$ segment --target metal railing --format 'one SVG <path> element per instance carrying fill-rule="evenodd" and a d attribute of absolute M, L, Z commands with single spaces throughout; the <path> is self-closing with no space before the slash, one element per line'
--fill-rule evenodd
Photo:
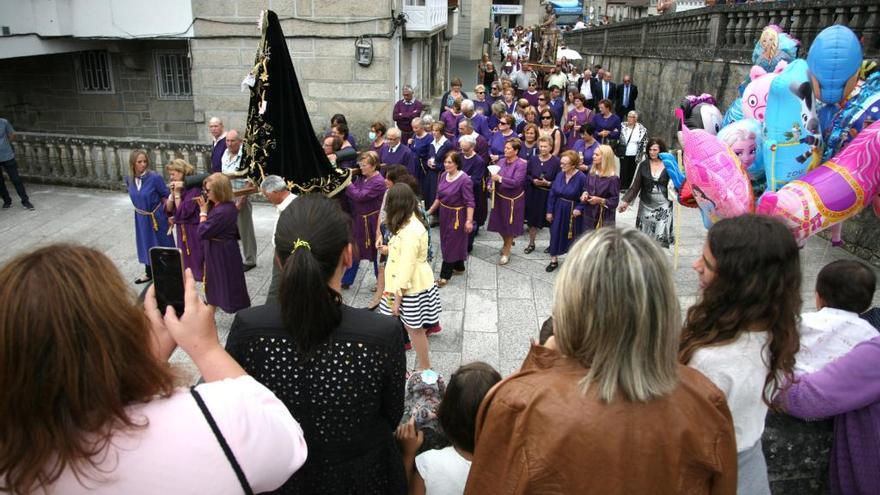
<path fill-rule="evenodd" d="M 833 24 L 846 24 L 862 38 L 865 58 L 880 57 L 880 4 L 875 0 L 796 0 L 716 6 L 628 21 L 565 33 L 564 38 L 566 46 L 585 54 L 676 59 L 721 60 L 736 62 L 751 63 L 751 54 L 762 29 L 769 24 L 776 24 L 801 42 L 801 56 L 805 55 L 811 43 L 822 29 Z"/>
<path fill-rule="evenodd" d="M 24 132 L 19 132 L 12 143 L 21 175 L 27 179 L 36 182 L 111 189 L 124 189 L 123 178 L 129 174 L 129 156 L 134 149 L 144 149 L 148 154 L 152 169 L 162 172 L 164 165 L 176 158 L 182 158 L 192 164 L 198 172 L 210 171 L 211 145 L 199 142 L 177 141 L 131 138 L 119 138 Z"/>

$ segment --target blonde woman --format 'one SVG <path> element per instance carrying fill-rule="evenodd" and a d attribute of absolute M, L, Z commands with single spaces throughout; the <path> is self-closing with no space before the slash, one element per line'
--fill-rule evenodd
<path fill-rule="evenodd" d="M 168 233 L 168 221 L 165 209 L 165 203 L 170 192 L 161 175 L 151 170 L 148 156 L 145 150 L 133 150 L 129 158 L 130 175 L 124 179 L 132 203 L 134 207 L 134 220 L 138 258 L 139 262 L 145 265 L 145 274 L 134 281 L 138 285 L 152 280 L 152 273 L 149 254 L 149 249 L 157 246 L 174 247 L 174 240 Z"/>
<path fill-rule="evenodd" d="M 606 226 L 614 227 L 616 218 L 616 209 L 619 203 L 620 185 L 620 179 L 615 173 L 615 156 L 612 148 L 607 145 L 600 145 L 593 154 L 593 165 L 588 174 L 581 201 L 586 204 L 583 227 L 585 231 Z"/>
<path fill-rule="evenodd" d="M 736 494 L 736 441 L 730 414 L 722 393 L 698 371 L 676 363 L 681 318 L 669 261 L 652 240 L 640 232 L 630 228 L 597 230 L 575 242 L 556 280 L 553 311 L 553 334 L 544 346 L 533 344 L 519 372 L 498 383 L 485 397 L 476 420 L 476 447 L 464 494 L 468 495 L 488 493 L 568 493 L 587 494 L 680 493 L 685 486 L 689 494 Z"/>
<path fill-rule="evenodd" d="M 200 207 L 198 233 L 203 243 L 205 260 L 204 280 L 206 297 L 208 304 L 219 307 L 229 314 L 251 306 L 244 274 L 242 260 L 237 241 L 237 225 L 238 211 L 235 205 L 230 179 L 222 173 L 214 173 L 204 181 L 204 190 L 206 197 L 200 196 L 196 199 Z"/>
<path fill-rule="evenodd" d="M 171 216 L 168 221 L 174 224 L 177 236 L 177 247 L 182 251 L 184 267 L 191 269 L 195 280 L 202 282 L 203 276 L 204 256 L 202 242 L 198 234 L 199 216 L 199 206 L 196 199 L 202 193 L 199 187 L 184 188 L 184 178 L 194 175 L 194 167 L 183 159 L 176 159 L 164 167 L 171 181 L 170 188 L 171 192 L 166 203 L 166 210 Z"/>

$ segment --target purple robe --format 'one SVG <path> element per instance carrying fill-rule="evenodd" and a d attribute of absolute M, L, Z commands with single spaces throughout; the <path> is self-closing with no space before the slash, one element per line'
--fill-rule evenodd
<path fill-rule="evenodd" d="M 416 157 L 408 146 L 399 144 L 394 152 L 390 147 L 386 147 L 380 154 L 380 163 L 387 164 L 399 164 L 404 166 L 413 177 L 418 177 L 418 163 Z"/>
<path fill-rule="evenodd" d="M 553 182 L 560 169 L 560 158 L 551 154 L 547 161 L 543 161 L 537 156 L 528 159 L 526 178 L 526 193 L 525 220 L 528 226 L 540 229 L 546 226 L 547 201 L 550 187 L 534 186 L 533 179 L 544 179 Z"/>
<path fill-rule="evenodd" d="M 466 230 L 467 208 L 475 208 L 472 183 L 467 174 L 460 172 L 456 179 L 451 182 L 447 180 L 447 172 L 440 173 L 437 194 L 437 198 L 440 202 L 439 212 L 440 216 L 440 242 L 443 262 L 450 263 L 467 260 L 468 254 L 467 247 L 468 241 L 468 234 Z"/>
<path fill-rule="evenodd" d="M 506 136 L 499 131 L 495 131 L 489 141 L 489 153 L 492 155 L 497 155 L 503 158 L 503 154 L 504 146 L 507 141 L 519 137 L 513 132 Z"/>
<path fill-rule="evenodd" d="M 358 168 L 357 160 L 356 156 L 351 158 L 342 160 L 338 160 L 336 164 L 338 168 Z M 350 147 L 354 147 L 354 144 L 349 141 Z M 342 146 L 344 147 L 341 149 L 348 149 L 349 147 Z"/>
<path fill-rule="evenodd" d="M 150 266 L 149 249 L 156 246 L 175 247 L 174 239 L 168 233 L 168 224 L 164 201 L 168 196 L 170 192 L 161 175 L 153 171 L 147 171 L 141 178 L 142 184 L 140 190 L 137 189 L 134 179 L 127 177 L 125 181 L 131 201 L 135 209 L 134 218 L 137 249 L 139 262 Z"/>
<path fill-rule="evenodd" d="M 416 177 L 419 183 L 422 184 L 426 173 L 427 163 L 429 156 L 429 148 L 434 139 L 430 132 L 427 132 L 421 137 L 413 135 L 412 140 L 413 141 L 409 146 L 415 156 L 417 164 L 416 169 L 417 173 Z"/>
<path fill-rule="evenodd" d="M 541 93 L 537 92 L 531 93 L 527 91 L 524 91 L 521 96 L 523 98 L 527 100 L 531 106 L 536 107 L 538 106 L 538 98 Z"/>
<path fill-rule="evenodd" d="M 387 148 L 388 144 L 383 141 L 382 145 L 376 146 L 374 142 L 370 142 L 369 148 L 368 151 L 372 151 L 378 153 L 376 154 L 381 154 L 382 150 L 386 148 Z"/>
<path fill-rule="evenodd" d="M 497 232 L 504 237 L 515 237 L 522 234 L 525 214 L 525 204 L 524 191 L 527 165 L 525 161 L 517 156 L 509 165 L 506 158 L 501 158 L 498 163 L 501 168 L 498 173 L 502 178 L 502 183 L 491 182 L 495 188 L 495 205 L 489 217 L 488 231 Z"/>
<path fill-rule="evenodd" d="M 435 141 L 432 140 L 428 146 L 428 159 L 425 166 L 424 175 L 421 184 L 422 195 L 426 205 L 430 206 L 433 203 L 436 196 L 439 174 L 444 170 L 443 163 L 444 158 L 449 152 L 454 151 L 455 147 L 453 142 L 447 139 L 440 146 L 435 146 Z"/>
<path fill-rule="evenodd" d="M 608 118 L 604 117 L 601 113 L 596 113 L 592 118 L 592 123 L 594 127 L 594 138 L 601 143 L 607 144 L 607 140 L 615 140 L 619 139 L 620 133 L 621 120 L 617 115 L 612 113 Z M 603 137 L 598 134 L 604 130 L 610 131 L 610 133 L 603 142 Z"/>
<path fill-rule="evenodd" d="M 465 118 L 463 113 L 454 114 L 450 111 L 446 111 L 441 114 L 440 119 L 445 125 L 445 134 L 447 138 L 451 140 L 458 135 L 458 123 Z"/>
<path fill-rule="evenodd" d="M 556 256 L 567 253 L 570 246 L 579 236 L 582 231 L 582 220 L 586 204 L 580 202 L 580 197 L 584 189 L 587 179 L 586 175 L 578 171 L 566 182 L 565 174 L 561 172 L 556 175 L 548 195 L 546 211 L 554 216 L 550 229 L 550 256 Z M 581 211 L 581 216 L 575 216 L 573 211 Z"/>
<path fill-rule="evenodd" d="M 473 101 L 474 105 L 475 111 L 481 113 L 485 116 L 489 116 L 491 113 L 491 102 L 487 100 L 481 101 L 475 100 Z"/>
<path fill-rule="evenodd" d="M 553 99 L 548 103 L 555 117 L 555 122 L 557 126 L 561 125 L 561 120 L 564 113 L 565 107 L 565 100 L 561 98 Z"/>
<path fill-rule="evenodd" d="M 392 119 L 401 131 L 401 135 L 402 142 L 406 143 L 411 136 L 412 138 L 413 132 L 411 122 L 415 117 L 420 117 L 423 109 L 423 104 L 418 100 L 413 100 L 409 103 L 402 99 L 394 103 Z"/>
<path fill-rule="evenodd" d="M 211 172 L 214 173 L 222 172 L 222 158 L 227 148 L 225 137 L 218 140 L 214 145 L 212 149 L 211 162 Z"/>
<path fill-rule="evenodd" d="M 615 225 L 616 211 L 619 202 L 620 186 L 620 180 L 618 176 L 611 176 L 605 177 L 590 173 L 587 177 L 583 192 L 591 196 L 598 196 L 606 199 L 606 206 L 585 204 L 583 226 L 584 231 L 594 230 L 598 225 L 600 210 L 602 217 L 602 226 L 608 226 L 612 227 Z"/>
<path fill-rule="evenodd" d="M 206 220 L 198 225 L 198 233 L 203 243 L 205 259 L 204 284 L 207 303 L 218 307 L 228 313 L 234 313 L 251 305 L 246 284 L 241 255 L 237 240 L 237 225 L 238 211 L 232 201 L 214 205 L 210 211 Z"/>
<path fill-rule="evenodd" d="M 492 131 L 489 126 L 489 118 L 476 112 L 472 118 L 473 127 L 474 131 L 488 141 L 489 138 L 491 137 Z"/>
<path fill-rule="evenodd" d="M 588 146 L 585 143 L 583 139 L 579 139 L 571 148 L 582 156 L 582 163 L 586 164 L 589 169 L 592 166 L 593 156 L 600 143 L 594 139 L 592 144 Z"/>
<path fill-rule="evenodd" d="M 480 155 L 476 154 L 469 158 L 462 156 L 462 171 L 466 173 L 470 179 L 472 183 L 473 196 L 475 204 L 474 218 L 475 228 L 484 224 L 488 215 L 487 193 L 484 180 L 486 176 L 486 162 Z"/>
<path fill-rule="evenodd" d="M 566 142 L 569 143 L 568 150 L 579 139 L 581 126 L 591 121 L 592 115 L 592 110 L 585 108 L 579 112 L 573 108 L 568 114 L 568 122 L 573 125 L 566 134 Z"/>
<path fill-rule="evenodd" d="M 880 394 L 880 368 L 876 365 L 880 359 L 880 336 L 860 343 L 846 354 L 815 372 L 802 375 L 782 390 L 774 401 L 792 415 L 806 420 L 833 417 L 834 425 L 834 439 L 829 462 L 830 493 L 834 495 L 875 493 L 880 485 Z"/>
<path fill-rule="evenodd" d="M 201 187 L 192 187 L 183 191 L 179 202 L 173 214 L 177 238 L 177 246 L 182 252 L 184 268 L 190 268 L 196 281 L 203 281 L 204 251 L 201 239 L 198 234 L 200 208 L 195 200 L 201 193 Z"/>
<path fill-rule="evenodd" d="M 537 142 L 531 146 L 528 146 L 523 137 L 521 137 L 522 142 L 520 150 L 518 153 L 518 156 L 528 161 L 531 157 L 537 156 L 538 150 Z"/>
<path fill-rule="evenodd" d="M 356 260 L 374 260 L 377 256 L 375 233 L 383 198 L 387 188 L 383 177 L 378 173 L 366 180 L 361 175 L 344 190 L 351 203 L 352 233 L 354 240 Z"/>

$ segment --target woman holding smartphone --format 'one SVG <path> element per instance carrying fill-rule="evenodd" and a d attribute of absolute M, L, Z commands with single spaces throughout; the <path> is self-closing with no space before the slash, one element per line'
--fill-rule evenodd
<path fill-rule="evenodd" d="M 227 313 L 234 313 L 251 305 L 244 274 L 242 261 L 237 240 L 237 225 L 238 211 L 235 205 L 230 179 L 221 173 L 214 173 L 204 181 L 204 191 L 207 197 L 200 196 L 196 199 L 200 207 L 198 233 L 204 245 L 205 260 L 204 279 L 206 299 L 209 304 L 219 307 Z"/>

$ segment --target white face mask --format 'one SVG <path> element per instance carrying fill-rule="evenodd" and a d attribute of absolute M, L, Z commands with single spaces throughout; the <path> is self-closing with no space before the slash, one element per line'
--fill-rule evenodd
<path fill-rule="evenodd" d="M 375 140 L 377 136 L 376 132 L 370 131 L 368 134 L 369 139 L 371 140 Z"/>

